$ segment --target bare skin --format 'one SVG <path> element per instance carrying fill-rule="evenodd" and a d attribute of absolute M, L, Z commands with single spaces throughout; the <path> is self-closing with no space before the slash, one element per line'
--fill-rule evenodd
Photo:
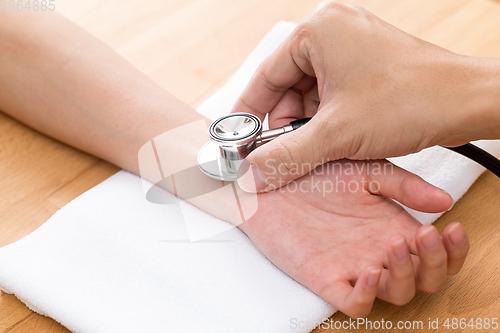
<path fill-rule="evenodd" d="M 233 112 L 253 113 L 263 119 L 268 114 L 271 128 L 305 117 L 314 117 L 308 124 L 299 129 L 255 150 L 247 159 L 261 170 L 257 190 L 264 191 L 274 188 L 279 182 L 285 184 L 303 174 L 277 174 L 273 171 L 278 165 L 307 164 L 313 166 L 325 161 L 344 158 L 355 159 L 375 159 L 406 155 L 435 145 L 456 146 L 475 140 L 500 138 L 500 58 L 469 57 L 456 54 L 410 35 L 385 22 L 363 8 L 326 1 L 318 6 L 261 65 L 233 108 Z M 238 182 L 244 190 L 251 186 L 243 178 Z"/>
<path fill-rule="evenodd" d="M 443 285 L 447 275 L 457 273 L 465 258 L 468 248 L 467 236 L 461 224 L 451 224 L 440 239 L 434 227 L 422 226 L 387 197 L 393 198 L 412 208 L 429 212 L 445 211 L 451 207 L 452 199 L 448 194 L 406 171 L 397 169 L 397 173 L 371 180 L 381 183 L 380 193 L 331 193 L 325 196 L 316 193 L 276 192 L 258 196 L 259 207 L 255 215 L 239 226 L 265 255 L 285 272 L 347 314 L 355 317 L 367 315 L 376 296 L 397 304 L 403 304 L 411 299 L 415 287 L 431 293 Z M 204 119 L 191 108 L 163 90 L 106 46 L 62 17 L 52 13 L 43 14 L 0 12 L 0 110 L 54 138 L 104 159 L 139 175 L 138 153 L 145 144 L 162 133 Z M 192 132 L 193 141 L 172 142 L 169 146 L 157 148 L 175 152 L 176 161 L 195 161 L 200 139 L 207 136 L 205 131 Z M 210 195 L 194 204 L 218 217 L 228 219 L 223 213 L 226 207 L 220 196 Z M 424 251 L 419 246 L 419 236 L 423 233 L 436 236 L 437 246 L 433 251 Z M 409 257 L 411 249 L 413 263 L 406 260 L 396 263 L 391 260 L 393 246 L 400 248 L 402 254 Z M 204 186 L 213 180 L 201 175 L 200 182 L 192 186 Z M 354 176 L 338 175 L 341 180 L 349 181 Z M 451 246 L 452 237 L 457 241 L 458 246 Z M 183 149 L 179 152 L 175 149 L 182 143 Z M 356 283 L 354 290 L 348 283 Z M 306 175 L 301 182 L 310 180 Z"/>
<path fill-rule="evenodd" d="M 301 178 L 293 187 L 283 187 L 275 191 L 259 194 L 259 208 L 256 214 L 240 227 L 252 240 L 262 253 L 285 272 L 320 296 L 335 307 L 350 316 L 357 318 L 367 316 L 376 297 L 401 306 L 413 298 L 416 288 L 428 292 L 436 292 L 445 284 L 447 275 L 456 274 L 462 266 L 469 248 L 469 243 L 463 229 L 459 223 L 452 223 L 446 227 L 441 238 L 434 226 L 423 226 L 400 206 L 384 196 L 392 197 L 415 209 L 438 212 L 447 202 L 436 192 L 430 191 L 429 186 L 416 176 L 396 167 L 392 175 L 371 175 L 364 173 L 349 175 L 345 172 L 328 173 L 317 175 L 313 173 Z M 339 187 L 328 194 L 317 188 L 310 191 L 312 184 L 339 181 Z M 357 191 L 350 191 L 348 187 L 343 187 L 341 181 L 361 185 Z M 380 185 L 380 191 L 374 193 L 368 192 L 373 181 Z M 411 195 L 415 193 L 426 193 L 426 196 Z M 390 163 L 385 161 L 373 161 L 370 163 Z M 343 159 L 342 164 L 354 163 Z M 362 187 L 363 180 L 370 180 Z M 404 186 L 393 186 L 403 182 Z M 296 190 L 302 186 L 305 191 Z M 367 162 L 355 162 L 361 165 Z"/>

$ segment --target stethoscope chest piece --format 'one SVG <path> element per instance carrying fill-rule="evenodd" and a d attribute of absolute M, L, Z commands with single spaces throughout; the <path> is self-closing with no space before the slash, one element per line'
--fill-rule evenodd
<path fill-rule="evenodd" d="M 260 119 L 252 114 L 242 113 L 234 113 L 222 117 L 214 121 L 209 127 L 208 132 L 211 140 L 203 146 L 198 155 L 198 165 L 201 171 L 212 178 L 224 181 L 236 181 L 239 169 L 245 158 L 257 147 L 276 138 L 281 135 L 297 129 L 307 123 L 312 118 L 305 118 L 293 121 L 289 124 L 281 127 L 265 131 L 262 131 L 262 123 Z"/>
<path fill-rule="evenodd" d="M 236 181 L 239 169 L 244 159 L 256 146 L 256 138 L 262 133 L 262 123 L 259 118 L 251 114 L 241 113 L 234 113 L 222 117 L 214 121 L 210 126 L 208 131 L 211 141 L 204 145 L 198 155 L 198 165 L 201 171 L 212 178 L 224 181 Z"/>

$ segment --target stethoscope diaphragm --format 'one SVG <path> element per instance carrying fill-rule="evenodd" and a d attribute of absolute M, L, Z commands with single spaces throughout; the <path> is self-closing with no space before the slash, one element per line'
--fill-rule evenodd
<path fill-rule="evenodd" d="M 306 118 L 294 121 L 289 124 L 282 127 L 265 131 L 262 131 L 262 123 L 260 119 L 254 115 L 246 113 L 232 113 L 224 116 L 214 121 L 209 127 L 208 132 L 211 140 L 203 146 L 198 155 L 198 165 L 201 171 L 208 176 L 215 179 L 225 181 L 236 181 L 238 176 L 238 171 L 244 160 L 255 148 L 283 134 L 287 133 L 296 129 L 307 123 L 312 118 Z"/>

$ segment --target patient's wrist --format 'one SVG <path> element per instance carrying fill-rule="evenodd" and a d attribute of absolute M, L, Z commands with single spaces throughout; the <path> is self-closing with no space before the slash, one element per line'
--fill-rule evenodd
<path fill-rule="evenodd" d="M 197 155 L 200 150 L 209 140 L 207 129 L 209 123 L 205 120 L 199 120 L 168 130 L 149 141 L 139 150 L 138 159 L 141 177 L 142 177 L 174 194 L 210 214 L 238 226 L 253 215 L 257 207 L 257 199 L 256 194 L 249 194 L 241 190 L 235 182 L 224 182 L 210 178 L 201 172 L 197 164 Z"/>

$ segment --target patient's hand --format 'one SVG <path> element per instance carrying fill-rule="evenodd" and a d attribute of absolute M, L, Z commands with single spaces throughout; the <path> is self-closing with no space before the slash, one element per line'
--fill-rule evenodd
<path fill-rule="evenodd" d="M 330 173 L 323 166 L 323 175 L 306 175 L 290 185 L 269 193 L 259 194 L 259 207 L 257 213 L 240 227 L 252 240 L 263 254 L 290 276 L 310 289 L 339 310 L 352 317 L 364 317 L 370 312 L 375 297 L 400 305 L 407 303 L 413 298 L 416 288 L 428 292 L 435 292 L 443 286 L 448 275 L 456 274 L 462 266 L 469 248 L 469 243 L 464 228 L 458 223 L 449 224 L 441 237 L 434 226 L 423 226 L 388 196 L 414 209 L 427 212 L 439 212 L 450 208 L 453 200 L 447 193 L 430 185 L 417 176 L 395 166 L 391 176 L 365 172 L 369 163 L 344 160 L 335 164 L 335 174 L 331 170 L 333 163 L 328 164 Z M 390 163 L 382 160 L 369 162 L 372 171 L 378 163 L 390 173 Z M 354 175 L 347 175 L 350 164 L 354 169 Z M 341 166 L 344 173 L 338 172 Z"/>

